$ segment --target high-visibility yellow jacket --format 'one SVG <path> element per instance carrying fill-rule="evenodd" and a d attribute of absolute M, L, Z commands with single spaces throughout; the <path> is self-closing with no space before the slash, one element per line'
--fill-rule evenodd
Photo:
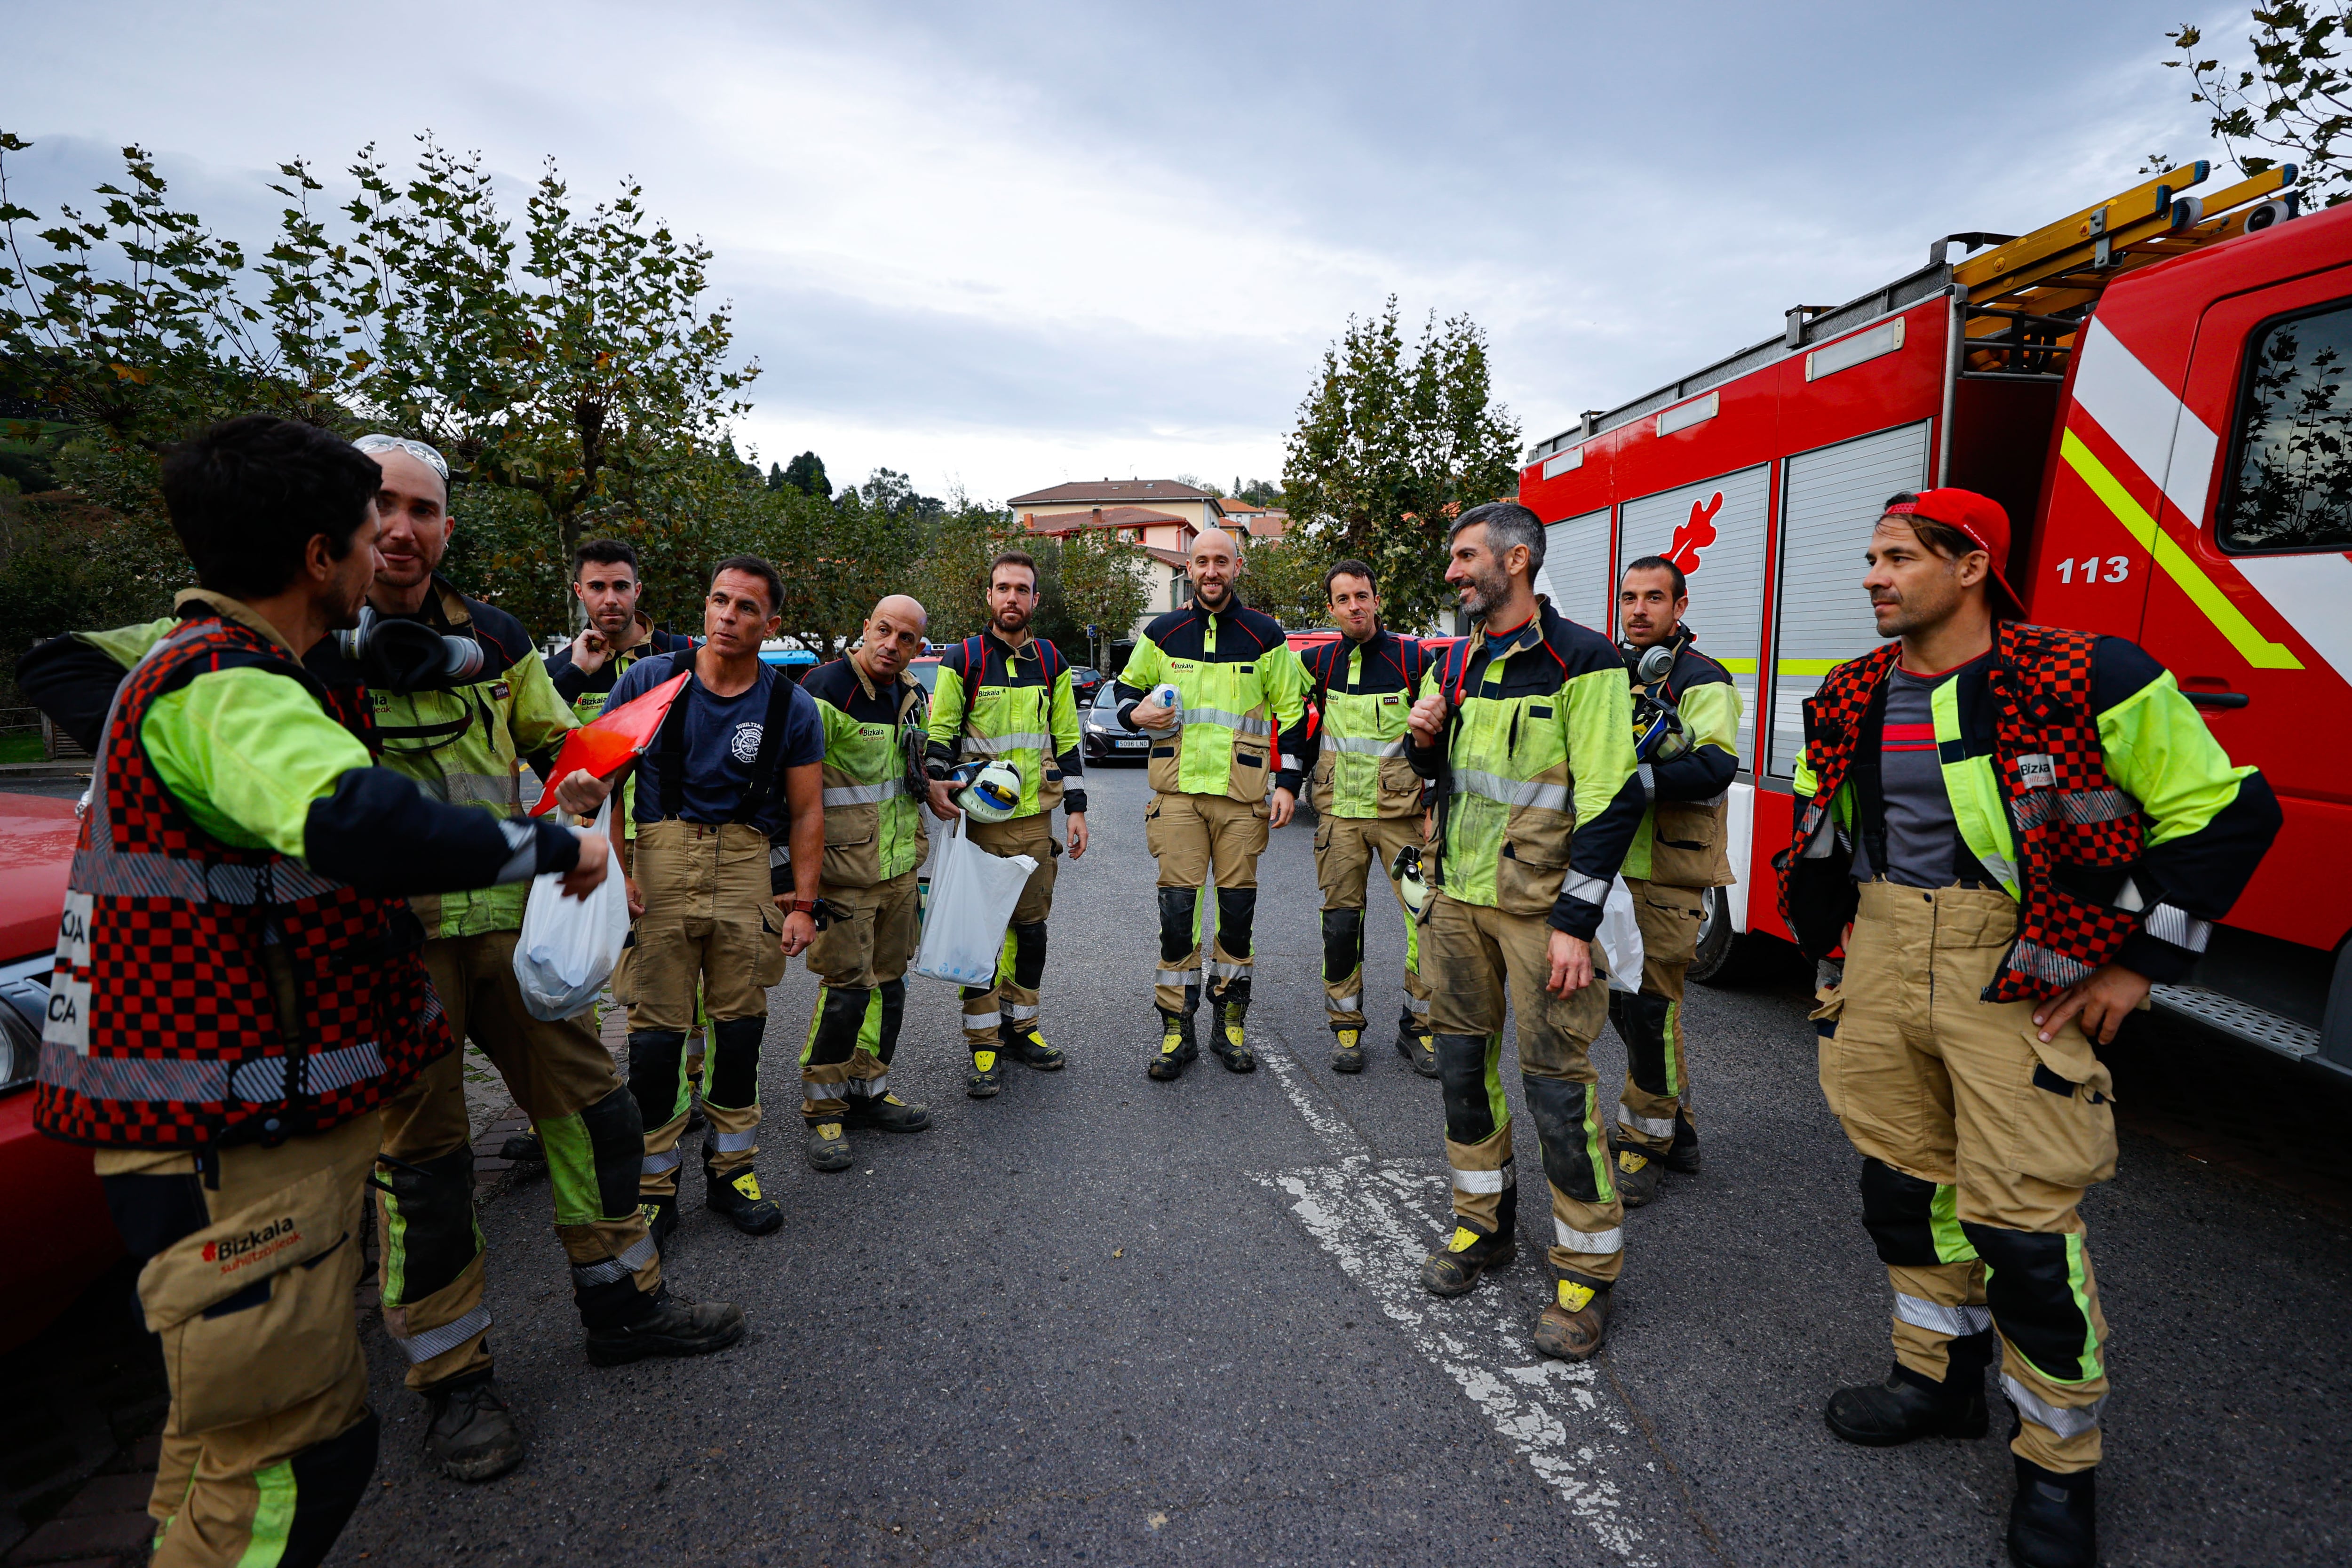
<path fill-rule="evenodd" d="M 1482 630 L 1451 650 L 1437 675 L 1449 700 L 1447 725 L 1441 746 L 1408 748 L 1415 772 L 1436 781 L 1439 831 L 1430 874 L 1432 886 L 1454 900 L 1546 920 L 1555 929 L 1589 940 L 1646 805 L 1636 773 L 1630 693 L 1622 659 L 1607 638 L 1563 617 L 1540 597 L 1535 616 L 1500 637 Z"/>
<path fill-rule="evenodd" d="M 1431 660 L 1417 640 L 1380 629 L 1360 644 L 1344 637 L 1307 648 L 1300 658 L 1319 718 L 1307 763 L 1317 812 L 1345 818 L 1396 818 L 1414 816 L 1422 809 L 1423 786 L 1407 757 L 1407 716 L 1424 688 Z"/>
<path fill-rule="evenodd" d="M 1735 879 L 1725 841 L 1727 793 L 1738 769 L 1741 703 L 1727 670 L 1694 647 L 1695 637 L 1685 625 L 1676 630 L 1675 662 L 1666 679 L 1649 689 L 1641 684 L 1633 668 L 1643 650 L 1623 648 L 1633 689 L 1675 703 L 1690 739 L 1690 750 L 1671 761 L 1642 761 L 1637 771 L 1648 804 L 1622 868 L 1624 876 L 1668 886 L 1696 888 L 1728 885 Z"/>
<path fill-rule="evenodd" d="M 895 686 L 877 689 L 850 658 L 843 657 L 814 668 L 801 686 L 815 702 L 824 727 L 825 749 L 822 768 L 824 843 L 821 879 L 826 885 L 846 889 L 872 887 L 921 866 L 929 849 L 918 765 L 927 731 L 923 689 L 903 671 Z"/>
<path fill-rule="evenodd" d="M 930 775 L 941 778 L 961 761 L 1005 758 L 1019 767 L 1023 796 L 1014 817 L 1050 813 L 1058 804 L 1073 816 L 1087 810 L 1079 720 L 1068 665 L 1052 642 L 1034 637 L 1017 650 L 991 630 L 942 650 L 929 710 L 928 751 Z"/>
<path fill-rule="evenodd" d="M 379 689 L 370 691 L 383 765 L 413 780 L 433 799 L 480 808 L 500 818 L 521 816 L 538 798 L 541 782 L 523 758 L 554 752 L 578 721 L 553 687 L 543 660 L 520 621 L 507 612 L 463 595 L 437 574 L 416 618 L 450 636 L 471 637 L 486 656 L 479 677 L 465 686 L 401 694 Z M 529 893 L 528 881 L 462 892 L 412 895 L 409 901 L 431 939 L 519 929 Z M 128 668 L 178 623 L 169 618 L 79 637 Z M 328 642 L 312 650 L 305 662 L 329 682 L 358 684 L 358 677 Z"/>
<path fill-rule="evenodd" d="M 1155 792 L 1223 795 L 1240 801 L 1262 802 L 1271 786 L 1297 792 L 1303 742 L 1305 674 L 1279 624 L 1270 616 L 1235 603 L 1213 613 L 1195 604 L 1156 617 L 1139 639 L 1117 686 L 1120 723 L 1133 729 L 1133 709 L 1159 685 L 1174 684 L 1182 705 L 1181 722 L 1174 731 L 1151 732 L 1148 779 Z"/>

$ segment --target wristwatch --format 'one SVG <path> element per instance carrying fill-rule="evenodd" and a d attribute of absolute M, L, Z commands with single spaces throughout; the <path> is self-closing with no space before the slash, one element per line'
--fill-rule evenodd
<path fill-rule="evenodd" d="M 791 912 L 814 915 L 817 906 L 817 900 L 811 899 L 795 899 L 791 901 Z"/>

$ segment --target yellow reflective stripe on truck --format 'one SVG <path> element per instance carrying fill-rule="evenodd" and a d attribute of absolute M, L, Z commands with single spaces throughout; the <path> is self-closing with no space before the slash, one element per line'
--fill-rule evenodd
<path fill-rule="evenodd" d="M 2113 514 L 2253 668 L 2300 670 L 2305 668 L 2290 649 L 2263 637 L 2205 572 L 2157 522 L 2069 426 L 2062 435 L 2062 456 Z"/>

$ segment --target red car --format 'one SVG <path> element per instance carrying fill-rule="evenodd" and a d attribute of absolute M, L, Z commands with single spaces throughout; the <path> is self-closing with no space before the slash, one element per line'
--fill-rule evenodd
<path fill-rule="evenodd" d="M 104 1201 L 88 1149 L 47 1138 L 33 1126 L 31 1085 L 38 1057 L 58 925 L 79 826 L 72 801 L 16 794 L 0 794 L 0 1257 L 41 1259 L 40 1268 L 11 1269 L 11 1287 L 0 1294 L 0 1353 L 14 1349 L 47 1326 L 121 1254 L 122 1245 Z"/>

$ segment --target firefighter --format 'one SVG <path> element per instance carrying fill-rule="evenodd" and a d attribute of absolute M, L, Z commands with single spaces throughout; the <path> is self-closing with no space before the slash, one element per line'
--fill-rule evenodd
<path fill-rule="evenodd" d="M 551 1023 L 525 1008 L 512 963 L 529 885 L 514 882 L 477 890 L 414 895 L 408 901 L 423 927 L 423 957 L 455 1038 L 479 1046 L 551 1152 L 551 1194 L 592 1362 L 603 1365 L 725 1349 L 745 1331 L 740 1311 L 724 1304 L 688 1305 L 666 1295 L 657 1253 L 632 1193 L 644 1142 L 637 1111 L 586 1013 Z M 444 458 L 429 445 L 373 434 L 354 444 L 379 466 L 377 572 L 355 637 L 319 643 L 305 662 L 333 690 L 364 690 L 384 765 L 412 779 L 432 798 L 509 820 L 538 790 L 520 759 L 554 751 L 575 724 L 523 626 L 507 613 L 461 594 L 436 572 L 454 531 Z M 482 1234 L 475 1217 L 473 1151 L 460 1053 L 439 1058 L 383 1107 L 383 1192 L 378 1201 L 384 1328 L 411 1361 L 406 1381 L 426 1402 L 425 1458 L 450 1479 L 488 1480 L 521 1461 L 525 1438 L 494 1383 Z M 131 665 L 172 626 L 170 621 L 73 638 L 58 669 L 80 672 L 84 695 L 100 684 L 92 664 Z"/>
<path fill-rule="evenodd" d="M 998 857 L 1031 856 L 1036 862 L 1012 915 L 994 985 L 962 989 L 963 1026 L 973 1064 L 966 1089 L 971 1098 L 990 1098 L 1001 1090 L 1006 1057 L 1040 1071 L 1059 1071 L 1066 1058 L 1041 1033 L 1040 999 L 1056 859 L 1063 851 L 1051 832 L 1051 814 L 1057 803 L 1066 813 L 1069 854 L 1075 863 L 1087 846 L 1081 734 L 1069 668 L 1055 646 L 1028 630 L 1036 605 L 1035 563 L 1024 551 L 1000 552 L 989 568 L 989 628 L 941 653 L 929 724 L 929 803 L 943 821 L 958 813 L 950 771 L 967 760 L 1004 760 L 1019 769 L 1020 796 L 1008 817 L 966 824 L 972 843 Z"/>
<path fill-rule="evenodd" d="M 905 1006 L 905 975 L 919 935 L 919 877 L 929 847 L 921 805 L 928 799 L 928 718 L 923 689 L 906 670 L 925 646 L 926 612 L 915 599 L 895 594 L 877 602 L 852 651 L 809 672 L 802 687 L 815 700 L 824 726 L 821 900 L 826 922 L 809 949 L 806 963 L 821 982 L 802 1059 L 808 1162 L 821 1173 L 845 1170 L 852 1163 L 848 1126 L 911 1134 L 930 1126 L 929 1107 L 902 1101 L 887 1086 Z"/>
<path fill-rule="evenodd" d="M 655 626 L 637 607 L 642 590 L 637 552 L 632 545 L 616 538 L 586 541 L 574 552 L 572 592 L 582 605 L 586 624 L 572 642 L 548 658 L 546 666 L 556 690 L 583 726 L 601 717 L 615 680 L 637 660 L 658 654 L 692 649 L 692 639 Z M 510 1137 L 499 1152 L 507 1159 L 534 1163 L 544 1161 L 543 1149 L 535 1131 Z M 691 1097 L 701 1088 L 704 1039 L 698 1031 L 688 1041 L 686 1070 Z M 617 812 L 627 839 L 635 839 L 635 780 L 627 779 Z M 688 1130 L 700 1126 L 698 1104 L 689 1115 Z M 622 971 L 615 970 L 614 985 L 625 984 Z"/>
<path fill-rule="evenodd" d="M 1615 648 L 1602 637 L 1562 617 L 1532 586 L 1545 550 L 1537 515 L 1515 502 L 1496 501 L 1465 510 L 1452 527 L 1447 576 L 1478 629 L 1450 653 L 1410 715 L 1412 765 L 1436 784 L 1427 928 L 1431 968 L 1448 978 L 1432 999 L 1457 1226 L 1444 1250 L 1424 1260 L 1421 1281 L 1433 1295 L 1460 1296 L 1515 1257 L 1516 1194 L 1512 1131 L 1500 1070 L 1505 1007 L 1516 1016 L 1519 1066 L 1551 1197 L 1555 1289 L 1533 1332 L 1538 1352 L 1580 1361 L 1598 1351 L 1622 1264 L 1622 1204 L 1612 1180 L 1604 1116 L 1589 1047 L 1606 1019 L 1605 976 L 1591 946 L 1605 899 L 1644 809 L 1632 737 L 1630 694 Z"/>
<path fill-rule="evenodd" d="M 1334 564 L 1325 574 L 1330 616 L 1341 637 L 1311 648 L 1301 658 L 1320 723 L 1307 761 L 1318 819 L 1314 847 L 1323 902 L 1321 930 L 1327 1012 L 1335 1040 L 1331 1068 L 1347 1074 L 1363 1070 L 1364 909 L 1370 879 L 1386 880 L 1401 851 L 1423 841 L 1423 785 L 1406 756 L 1407 717 L 1421 690 L 1429 661 L 1419 642 L 1384 629 L 1371 567 L 1350 558 Z M 1430 1031 L 1430 989 L 1421 972 L 1419 926 L 1400 886 L 1391 883 L 1405 913 L 1404 997 L 1395 1040 L 1397 1049 L 1423 1077 L 1437 1077 L 1434 1042 Z"/>
<path fill-rule="evenodd" d="M 635 764 L 636 839 L 627 847 L 631 928 L 626 969 L 614 994 L 628 1009 L 629 1083 L 646 1128 L 641 1193 L 656 1238 L 673 1229 L 689 1100 L 681 1059 L 700 997 L 707 1017 L 709 1060 L 701 1160 L 707 1205 L 747 1235 L 769 1235 L 782 1226 L 782 1210 L 761 1193 L 757 1175 L 760 1058 L 771 988 L 815 936 L 814 868 L 824 828 L 819 774 L 824 744 L 815 703 L 779 670 L 760 659 L 761 644 L 778 630 L 782 581 L 770 563 L 741 554 L 718 563 L 704 600 L 704 646 L 639 660 L 614 684 L 609 702 L 622 705 L 685 673 L 688 677 L 653 741 Z M 789 836 L 791 889 L 780 886 L 777 843 Z"/>
<path fill-rule="evenodd" d="M 1727 669 L 1696 648 L 1695 635 L 1682 619 L 1687 608 L 1686 579 L 1680 565 L 1652 555 L 1631 562 L 1620 582 L 1621 650 L 1638 700 L 1634 724 L 1640 779 L 1647 805 L 1625 858 L 1622 874 L 1632 897 L 1644 952 L 1639 992 L 1611 992 L 1609 1015 L 1627 1049 L 1627 1075 L 1617 1118 L 1615 1180 L 1628 1209 L 1652 1201 L 1664 1169 L 1690 1175 L 1700 1169 L 1700 1152 L 1690 1112 L 1689 1068 L 1683 1010 L 1685 981 L 1703 918 L 1703 889 L 1733 882 L 1725 837 L 1727 790 L 1738 764 L 1739 698 Z M 1654 680 L 1643 679 L 1643 657 L 1654 647 L 1668 650 L 1667 674 Z"/>
<path fill-rule="evenodd" d="M 2168 672 L 2131 642 L 2010 620 L 2019 603 L 2000 573 L 2011 545 L 2007 513 L 1988 498 L 1950 488 L 1894 496 L 1870 539 L 1864 584 L 1884 647 L 1836 668 L 1806 702 L 1793 843 L 1779 859 L 1784 919 L 1816 958 L 1844 943 L 1843 973 L 1816 1010 L 1822 1088 L 1861 1157 L 1862 1214 L 1895 1292 L 1893 1368 L 1884 1384 L 1840 1389 L 1827 1401 L 1826 1423 L 1844 1440 L 1875 1446 L 1987 1430 L 1983 1380 L 1999 1333 L 2001 1384 L 2015 1412 L 2010 1552 L 2021 1564 L 2095 1563 L 2095 1468 L 2101 1458 L 2107 1333 L 2077 1205 L 2086 1187 L 2113 1175 L 2116 1152 L 2109 1070 L 2094 1054 L 2157 983 L 2182 980 L 2259 863 L 2282 819 L 2273 795 L 2254 768 L 2233 766 Z"/>
<path fill-rule="evenodd" d="M 363 693 L 321 684 L 301 659 L 333 627 L 353 627 L 377 567 L 379 466 L 339 438 L 301 424 L 254 415 L 215 426 L 166 458 L 162 483 L 171 519 L 203 586 L 184 591 L 145 658 L 111 696 L 68 889 L 34 1108 L 45 1132 L 96 1147 L 95 1167 L 130 1252 L 145 1260 L 138 1283 L 149 1326 L 162 1336 L 172 1395 L 153 1493 L 157 1564 L 317 1563 L 326 1556 L 373 1471 L 379 1434 L 351 1300 L 364 1263 L 361 1234 L 385 1105 L 436 1060 L 456 1060 L 455 1035 L 417 950 L 416 921 L 402 900 L 563 872 L 566 892 L 583 897 L 605 874 L 605 847 L 551 823 L 506 820 L 438 800 L 375 762 Z M 605 788 L 578 773 L 559 792 L 568 805 L 593 808 Z"/>
<path fill-rule="evenodd" d="M 1244 1033 L 1250 998 L 1257 861 L 1269 836 L 1294 815 L 1303 735 L 1305 673 L 1275 619 L 1242 605 L 1236 588 L 1242 567 L 1232 537 L 1213 527 L 1197 535 L 1189 558 L 1190 605 L 1153 619 L 1139 640 L 1116 688 L 1121 724 L 1150 734 L 1146 842 L 1158 865 L 1159 956 L 1154 994 L 1163 1036 L 1147 1073 L 1155 1079 L 1174 1081 L 1199 1053 L 1194 1023 L 1202 990 L 1201 890 L 1213 869 L 1217 907 L 1215 949 L 1208 960 L 1212 1049 L 1233 1073 L 1251 1072 L 1256 1064 Z"/>

